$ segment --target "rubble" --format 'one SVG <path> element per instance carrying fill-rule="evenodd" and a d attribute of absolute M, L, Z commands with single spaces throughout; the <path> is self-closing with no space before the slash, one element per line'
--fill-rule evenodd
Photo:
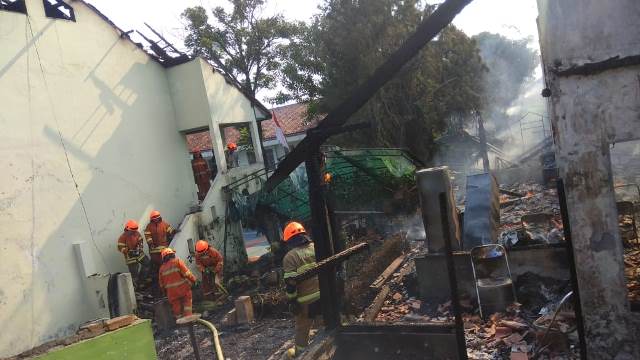
<path fill-rule="evenodd" d="M 632 307 L 637 307 L 640 303 L 640 250 L 630 249 L 625 249 L 624 257 L 625 267 L 625 275 L 627 283 L 628 293 L 628 297 Z"/>

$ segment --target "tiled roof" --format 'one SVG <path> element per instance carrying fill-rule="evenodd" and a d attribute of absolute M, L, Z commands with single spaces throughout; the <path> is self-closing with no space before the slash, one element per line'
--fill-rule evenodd
<path fill-rule="evenodd" d="M 318 121 L 321 119 L 321 116 L 317 116 L 310 121 L 307 120 L 306 109 L 306 104 L 302 103 L 287 105 L 272 109 L 276 117 L 286 136 L 289 136 L 303 133 L 308 129 L 317 125 Z M 263 137 L 264 140 L 268 140 L 275 139 L 275 124 L 273 119 L 262 121 Z"/>
<path fill-rule="evenodd" d="M 306 112 L 306 104 L 294 104 L 278 107 L 273 109 L 279 123 L 283 129 L 285 136 L 290 136 L 304 133 L 308 129 L 315 126 L 321 120 L 322 116 L 317 116 L 310 121 L 307 121 Z M 187 140 L 189 151 L 192 152 L 208 150 L 212 149 L 209 131 L 205 131 L 200 133 L 192 134 L 187 135 Z M 263 140 L 270 140 L 275 139 L 275 122 L 271 119 L 262 121 L 262 126 Z M 231 134 L 226 134 L 228 139 Z M 226 128 L 225 132 L 230 128 Z"/>

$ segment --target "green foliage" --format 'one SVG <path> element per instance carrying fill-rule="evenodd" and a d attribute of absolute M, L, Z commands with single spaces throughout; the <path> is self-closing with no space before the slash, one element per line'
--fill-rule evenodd
<path fill-rule="evenodd" d="M 326 112 L 341 102 L 399 47 L 418 25 L 435 8 L 416 0 L 326 0 L 321 7 L 321 12 L 306 29 L 305 34 L 298 37 L 281 50 L 286 54 L 281 79 L 285 90 L 276 98 L 280 101 L 310 101 L 310 114 Z M 372 130 L 335 138 L 336 144 L 352 147 L 361 146 L 407 147 L 422 160 L 429 160 L 433 149 L 433 139 L 445 130 L 451 117 L 465 119 L 472 110 L 480 108 L 482 101 L 482 80 L 485 69 L 481 61 L 475 42 L 453 26 L 449 26 L 433 41 L 362 109 L 352 117 L 351 122 L 367 121 L 372 124 Z"/>
<path fill-rule="evenodd" d="M 252 144 L 249 127 L 248 126 L 244 126 L 238 129 L 240 134 L 237 146 L 249 145 L 250 147 Z"/>
<path fill-rule="evenodd" d="M 229 75 L 239 80 L 244 89 L 254 96 L 259 89 L 272 89 L 276 84 L 276 78 L 274 74 L 280 69 L 281 55 L 280 47 L 288 42 L 289 38 L 295 36 L 303 25 L 286 21 L 282 15 L 262 16 L 265 0 L 229 0 L 233 6 L 233 10 L 229 13 L 221 6 L 212 9 L 213 22 L 211 22 L 206 10 L 201 6 L 187 8 L 182 15 L 187 33 L 185 40 L 185 45 L 193 54 L 212 59 L 220 59 L 223 65 L 223 71 Z"/>

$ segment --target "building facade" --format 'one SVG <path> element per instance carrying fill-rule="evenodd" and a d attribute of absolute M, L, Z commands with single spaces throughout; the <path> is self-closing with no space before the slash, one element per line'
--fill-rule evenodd
<path fill-rule="evenodd" d="M 210 147 L 221 175 L 203 203 L 203 208 L 224 207 L 220 190 L 230 178 L 236 178 L 262 164 L 257 122 L 270 116 L 264 106 L 242 92 L 201 58 L 170 62 L 146 51 L 93 7 L 82 1 L 57 2 L 56 9 L 38 0 L 0 2 L 0 122 L 3 126 L 0 166 L 5 170 L 0 180 L 0 223 L 3 229 L 0 241 L 4 261 L 0 261 L 0 324 L 15 324 L 0 337 L 0 357 L 11 356 L 53 339 L 73 334 L 81 323 L 99 316 L 87 287 L 90 276 L 126 271 L 124 260 L 116 248 L 116 241 L 126 219 L 136 219 L 143 228 L 152 209 L 159 209 L 167 221 L 186 230 L 173 241 L 178 248 L 198 236 L 196 225 L 212 221 L 212 214 L 192 213 L 196 193 L 186 136 L 190 132 L 208 130 L 213 140 Z M 230 124 L 242 124 L 249 132 L 254 142 L 254 165 L 228 170 L 224 155 L 223 131 Z"/>

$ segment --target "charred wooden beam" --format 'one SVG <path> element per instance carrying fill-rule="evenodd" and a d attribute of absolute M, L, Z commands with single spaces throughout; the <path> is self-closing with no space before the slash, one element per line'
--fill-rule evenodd
<path fill-rule="evenodd" d="M 343 251 L 338 253 L 318 262 L 316 266 L 301 273 L 296 276 L 291 278 L 293 281 L 300 282 L 310 278 L 316 275 L 322 271 L 327 269 L 347 260 L 349 257 L 367 249 L 368 249 L 369 245 L 368 243 L 360 243 Z"/>

